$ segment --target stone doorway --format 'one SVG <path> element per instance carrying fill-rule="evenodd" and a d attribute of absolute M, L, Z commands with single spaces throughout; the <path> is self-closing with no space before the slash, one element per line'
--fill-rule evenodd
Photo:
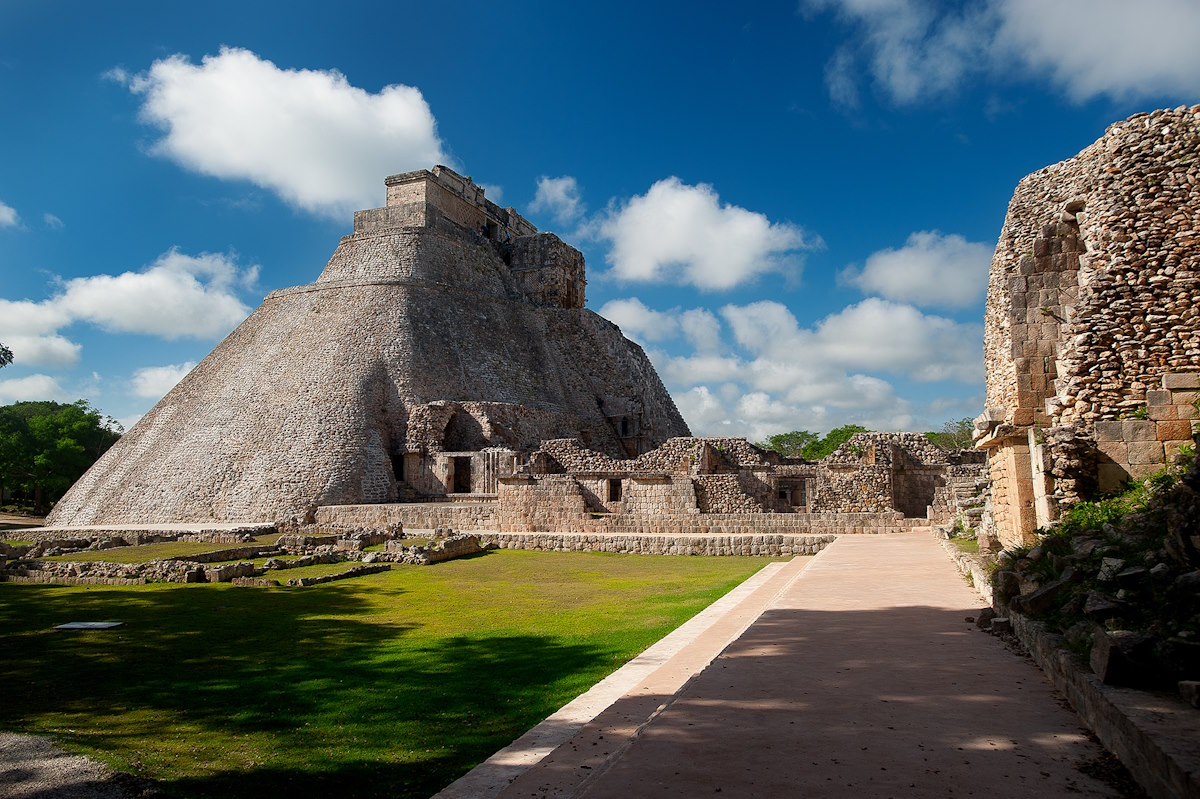
<path fill-rule="evenodd" d="M 453 474 L 453 478 L 452 493 L 471 493 L 472 487 L 471 456 L 456 456 L 452 458 Z"/>

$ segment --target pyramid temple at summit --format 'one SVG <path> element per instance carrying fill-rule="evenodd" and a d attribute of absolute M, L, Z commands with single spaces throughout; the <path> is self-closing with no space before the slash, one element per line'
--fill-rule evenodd
<path fill-rule="evenodd" d="M 55 526 L 211 521 L 260 521 L 300 516 L 316 505 L 393 502 L 433 494 L 494 492 L 497 475 L 510 471 L 514 454 L 536 449 L 542 440 L 573 438 L 592 450 L 618 457 L 636 456 L 675 436 L 689 435 L 687 426 L 642 349 L 585 306 L 585 270 L 583 255 L 551 233 L 541 233 L 521 216 L 486 199 L 483 188 L 444 166 L 387 177 L 385 207 L 356 212 L 353 233 L 342 238 L 316 283 L 270 292 L 261 305 L 129 431 L 57 504 L 47 522 Z"/>

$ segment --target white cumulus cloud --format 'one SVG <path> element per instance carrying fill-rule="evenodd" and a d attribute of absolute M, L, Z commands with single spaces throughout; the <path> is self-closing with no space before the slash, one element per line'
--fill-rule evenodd
<path fill-rule="evenodd" d="M 943 317 L 925 314 L 913 306 L 870 297 L 824 318 L 812 328 L 801 328 L 787 307 L 773 301 L 763 301 L 744 306 L 728 305 L 721 310 L 741 347 L 762 359 L 782 365 L 800 363 L 813 370 L 827 371 L 833 368 L 900 374 L 917 381 L 955 380 L 962 382 L 983 381 L 982 325 L 960 323 Z"/>
<path fill-rule="evenodd" d="M 872 77 L 898 103 L 905 104 L 948 91 L 957 85 L 965 73 L 976 65 L 987 45 L 991 19 L 987 7 L 977 2 L 957 14 L 925 0 L 801 0 L 801 11 L 812 12 L 834 9 L 841 18 L 858 26 L 862 34 L 858 49 L 866 60 Z M 826 69 L 826 84 L 834 101 L 844 106 L 857 103 L 857 90 L 853 76 L 856 60 L 854 51 L 844 46 L 838 49 Z"/>
<path fill-rule="evenodd" d="M 345 76 L 334 70 L 282 69 L 248 50 L 223 47 L 218 55 L 205 56 L 198 65 L 179 54 L 154 62 L 146 73 L 132 76 L 114 69 L 107 74 L 143 98 L 141 117 L 164 132 L 151 151 L 193 171 L 223 179 L 244 179 L 273 192 L 289 204 L 307 211 L 342 219 L 357 209 L 379 205 L 385 175 L 451 162 L 438 135 L 435 118 L 418 88 L 392 84 L 373 94 L 350 84 Z"/>
<path fill-rule="evenodd" d="M 857 30 L 852 45 L 839 46 L 826 69 L 826 83 L 834 102 L 851 107 L 857 103 L 856 65 L 862 58 L 875 84 L 897 104 L 910 104 L 951 92 L 966 81 L 980 76 L 1008 80 L 1015 76 L 1046 81 L 1079 103 L 1102 95 L 1125 100 L 1175 94 L 1185 100 L 1194 98 L 1200 73 L 1200 49 L 1194 45 L 1200 26 L 1200 5 L 1191 0 L 1054 0 L 983 0 L 952 11 L 931 0 L 801 0 L 801 11 L 808 14 L 831 10 Z"/>
<path fill-rule="evenodd" d="M 614 276 L 622 280 L 690 284 L 706 290 L 730 289 L 770 271 L 798 273 L 802 251 L 816 245 L 797 225 L 771 222 L 765 215 L 722 202 L 713 187 L 707 184 L 687 185 L 675 176 L 654 183 L 648 191 L 608 210 L 605 216 L 594 223 L 591 234 L 610 243 L 609 259 Z"/>
<path fill-rule="evenodd" d="M 632 339 L 642 343 L 657 341 L 677 335 L 679 324 L 673 313 L 653 310 L 636 298 L 609 300 L 599 309 L 598 313 L 621 328 L 623 334 Z"/>
<path fill-rule="evenodd" d="M 799 428 L 823 432 L 841 424 L 858 423 L 879 430 L 912 429 L 938 412 L 927 400 L 931 391 L 957 398 L 966 386 L 983 386 L 982 327 L 926 313 L 911 305 L 872 297 L 841 309 L 809 325 L 802 325 L 789 307 L 775 301 L 723 306 L 717 314 L 707 308 L 656 310 L 634 297 L 610 302 L 602 310 L 605 316 L 653 333 L 653 347 L 646 351 L 695 434 L 746 436 L 757 441 L 771 434 Z M 908 395 L 919 384 L 928 384 L 919 407 Z"/>
<path fill-rule="evenodd" d="M 913 306 L 874 298 L 868 298 L 822 320 L 818 325 L 813 337 L 822 357 L 831 362 L 841 362 L 851 368 L 904 374 L 917 381 L 957 380 L 963 382 L 982 381 L 984 377 L 982 361 L 983 324 L 964 324 L 942 317 L 924 314 Z"/>
<path fill-rule="evenodd" d="M 44 374 L 34 374 L 18 378 L 0 380 L 0 404 L 6 404 L 24 401 L 51 401 L 68 402 L 79 398 L 68 395 L 67 391 L 61 386 L 55 378 Z"/>
<path fill-rule="evenodd" d="M 839 275 L 841 281 L 855 286 L 867 293 L 877 294 L 885 298 L 925 306 L 964 308 L 979 302 L 985 294 L 993 247 L 982 243 L 970 242 L 956 234 L 943 235 L 936 231 L 922 231 L 911 234 L 902 248 L 880 250 L 869 256 L 861 269 L 848 268 Z"/>
<path fill-rule="evenodd" d="M 129 271 L 116 275 L 98 275 L 74 278 L 61 283 L 55 295 L 42 301 L 0 299 L 0 339 L 13 350 L 17 364 L 66 367 L 78 362 L 82 347 L 61 333 L 75 323 L 90 323 L 109 331 L 150 335 L 172 340 L 180 338 L 211 339 L 225 335 L 248 315 L 249 309 L 238 294 L 254 287 L 259 267 L 240 268 L 233 257 L 222 254 L 203 254 L 191 257 L 172 248 L 141 271 Z"/>
<path fill-rule="evenodd" d="M 143 271 L 75 278 L 66 282 L 63 293 L 49 301 L 73 320 L 90 322 L 110 331 L 149 334 L 172 340 L 183 337 L 214 338 L 228 332 L 248 315 L 249 309 L 237 296 L 236 289 L 253 283 L 257 276 L 257 266 L 242 271 L 230 257 L 220 254 L 186 255 L 173 248 L 158 258 L 151 266 Z"/>
<path fill-rule="evenodd" d="M 58 334 L 30 334 L 18 332 L 3 333 L 0 339 L 14 354 L 15 362 L 21 365 L 27 364 L 56 367 L 69 367 L 78 363 L 82 346 Z M 0 314 L 8 304 L 0 299 Z M 0 329 L 13 329 L 0 321 Z"/>
<path fill-rule="evenodd" d="M 1049 3 L 1038 0 L 1006 0 L 994 4 L 1000 18 L 994 49 L 996 55 L 1014 55 L 1033 73 L 1047 72 L 1054 82 L 1073 99 L 1080 102 L 1102 95 L 1125 99 L 1177 94 L 1193 101 L 1200 86 L 1200 4 L 1192 0 L 1059 0 Z"/>
<path fill-rule="evenodd" d="M 184 363 L 140 368 L 133 373 L 131 384 L 132 392 L 137 396 L 157 400 L 166 394 L 196 366 L 195 361 L 188 361 Z"/>
<path fill-rule="evenodd" d="M 12 207 L 0 201 L 0 228 L 9 227 L 16 227 L 19 223 L 19 216 L 16 210 Z"/>
<path fill-rule="evenodd" d="M 697 308 L 686 311 L 679 316 L 679 325 L 686 339 L 697 352 L 708 354 L 714 353 L 721 349 L 721 328 L 717 316 L 707 309 Z"/>
<path fill-rule="evenodd" d="M 529 208 L 534 212 L 545 212 L 551 214 L 559 224 L 567 224 L 581 217 L 586 211 L 576 179 L 570 175 L 554 178 L 543 176 L 538 179 L 535 197 Z"/>

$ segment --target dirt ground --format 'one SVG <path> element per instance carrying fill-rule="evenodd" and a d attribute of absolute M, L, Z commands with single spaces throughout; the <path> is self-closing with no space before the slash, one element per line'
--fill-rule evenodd
<path fill-rule="evenodd" d="M 43 517 L 0 511 L 0 531 L 14 529 L 33 527 L 41 527 L 44 523 Z"/>

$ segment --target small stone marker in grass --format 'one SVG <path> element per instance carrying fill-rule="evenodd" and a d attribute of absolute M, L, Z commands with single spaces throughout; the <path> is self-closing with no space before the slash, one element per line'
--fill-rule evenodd
<path fill-rule="evenodd" d="M 53 629 L 64 630 L 85 630 L 108 629 L 123 625 L 122 622 L 94 622 L 71 622 L 58 625 Z"/>

